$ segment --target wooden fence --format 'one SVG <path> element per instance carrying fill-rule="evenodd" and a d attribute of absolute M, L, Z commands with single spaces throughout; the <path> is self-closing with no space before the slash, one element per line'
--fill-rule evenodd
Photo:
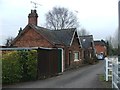
<path fill-rule="evenodd" d="M 116 90 L 120 90 L 120 62 L 118 61 L 118 57 L 114 57 L 110 58 L 105 58 L 105 80 L 108 81 L 110 80 L 110 77 L 112 77 L 112 88 L 114 88 Z"/>
<path fill-rule="evenodd" d="M 112 78 L 112 60 L 109 58 L 105 58 L 104 62 L 105 62 L 104 68 L 105 74 L 105 80 L 107 81 L 111 80 L 109 79 Z"/>
<path fill-rule="evenodd" d="M 39 48 L 38 51 L 38 79 L 41 78 L 51 77 L 52 76 L 57 75 L 63 71 L 62 68 L 63 67 L 62 62 L 62 49 L 43 49 Z"/>
<path fill-rule="evenodd" d="M 112 65 L 113 63 L 112 68 L 113 69 L 112 76 L 112 88 L 117 88 L 115 89 L 120 90 L 120 69 L 119 71 L 120 67 L 120 62 L 118 62 L 118 58 L 114 58 L 112 61 Z"/>

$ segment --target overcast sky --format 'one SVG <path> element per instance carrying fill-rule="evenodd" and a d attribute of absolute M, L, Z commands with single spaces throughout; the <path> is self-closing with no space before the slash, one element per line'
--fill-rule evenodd
<path fill-rule="evenodd" d="M 38 5 L 37 10 L 38 16 L 39 14 L 38 21 L 38 25 L 40 26 L 44 26 L 45 20 L 45 14 L 55 6 L 58 6 L 68 8 L 68 9 L 76 14 L 79 20 L 81 27 L 81 28 L 85 28 L 89 33 L 93 35 L 95 40 L 98 39 L 106 39 L 106 37 L 111 36 L 113 36 L 118 27 L 118 0 L 32 0 L 34 2 L 41 4 L 41 5 L 42 6 Z M 2 33 L 0 33 L 0 45 L 2 45 L 5 43 L 5 39 L 9 37 L 16 37 L 17 34 L 20 27 L 24 28 L 28 23 L 28 14 L 30 13 L 31 9 L 35 9 L 33 7 L 34 5 L 30 3 L 31 0 L 0 0 L 0 29 Z M 74 12 L 77 11 L 78 11 L 78 13 Z"/>

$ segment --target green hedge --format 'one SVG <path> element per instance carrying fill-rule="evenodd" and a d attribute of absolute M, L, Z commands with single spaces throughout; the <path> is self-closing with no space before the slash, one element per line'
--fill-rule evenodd
<path fill-rule="evenodd" d="M 19 82 L 33 80 L 35 80 L 37 75 L 37 51 L 35 50 L 31 50 L 33 51 L 13 51 L 4 55 L 3 54 L 2 61 L 2 83 L 5 84 L 9 84 Z"/>

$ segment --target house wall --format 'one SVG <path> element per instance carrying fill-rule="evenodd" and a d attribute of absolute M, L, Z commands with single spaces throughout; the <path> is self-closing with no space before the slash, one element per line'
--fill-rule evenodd
<path fill-rule="evenodd" d="M 49 47 L 47 48 L 51 47 L 50 48 L 54 46 L 41 35 L 32 29 L 27 29 L 29 30 L 26 30 L 23 34 L 13 45 L 13 46 L 24 47 Z"/>
<path fill-rule="evenodd" d="M 72 44 L 69 48 L 68 46 L 65 51 L 66 51 L 66 56 L 65 54 L 66 58 L 65 57 L 66 62 L 65 60 L 66 65 L 64 66 L 68 67 L 72 67 L 71 68 L 82 65 L 83 63 L 83 53 L 82 48 L 81 50 L 76 34 L 73 40 Z M 74 61 L 74 52 L 79 52 L 79 61 Z M 70 58 L 69 59 L 69 54 L 71 51 L 71 60 L 69 60 Z"/>
<path fill-rule="evenodd" d="M 96 53 L 98 54 L 102 52 L 105 54 L 103 55 L 107 55 L 106 48 L 105 46 L 101 45 L 95 45 Z"/>
<path fill-rule="evenodd" d="M 83 52 L 81 48 L 80 49 L 80 45 L 76 35 L 75 36 L 73 40 L 72 45 L 70 47 L 66 47 L 62 45 L 58 45 L 58 46 L 53 45 L 41 35 L 35 31 L 31 28 L 27 30 L 25 30 L 25 31 L 21 36 L 13 45 L 13 46 L 22 47 L 41 47 L 52 48 L 56 47 L 59 48 L 63 48 L 63 68 L 64 70 L 69 67 L 80 66 L 83 62 Z M 77 52 L 75 51 L 79 51 L 79 61 L 74 61 L 74 52 Z M 70 62 L 69 61 L 69 52 L 70 50 L 72 54 L 72 58 Z"/>

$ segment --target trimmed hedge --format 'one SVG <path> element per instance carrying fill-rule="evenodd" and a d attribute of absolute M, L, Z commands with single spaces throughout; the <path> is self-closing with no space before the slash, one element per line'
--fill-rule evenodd
<path fill-rule="evenodd" d="M 13 51 L 4 55 L 3 54 L 2 61 L 2 83 L 5 84 L 9 84 L 19 82 L 34 80 L 36 80 L 37 72 L 37 51 L 35 50 L 31 50 L 33 51 Z"/>

